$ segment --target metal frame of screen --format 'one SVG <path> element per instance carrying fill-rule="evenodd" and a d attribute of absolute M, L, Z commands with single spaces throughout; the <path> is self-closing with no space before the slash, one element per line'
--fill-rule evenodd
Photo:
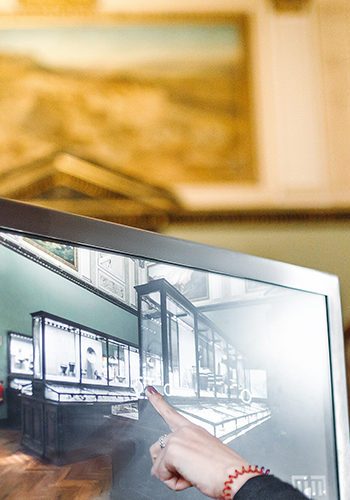
<path fill-rule="evenodd" d="M 348 471 L 350 460 L 349 426 L 347 402 L 343 332 L 338 278 L 332 275 L 301 267 L 186 241 L 124 226 L 55 211 L 0 198 L 0 230 L 17 232 L 30 236 L 38 237 L 70 243 L 162 262 L 189 267 L 205 271 L 260 281 L 324 295 L 327 301 L 327 306 L 332 386 L 336 448 L 340 500 L 347 500 L 350 496 L 350 478 Z"/>

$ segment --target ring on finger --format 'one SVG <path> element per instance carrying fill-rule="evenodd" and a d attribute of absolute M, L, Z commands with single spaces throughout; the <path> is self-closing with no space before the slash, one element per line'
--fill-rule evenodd
<path fill-rule="evenodd" d="M 165 448 L 168 435 L 169 434 L 164 434 L 160 436 L 158 440 L 160 448 L 163 449 Z"/>

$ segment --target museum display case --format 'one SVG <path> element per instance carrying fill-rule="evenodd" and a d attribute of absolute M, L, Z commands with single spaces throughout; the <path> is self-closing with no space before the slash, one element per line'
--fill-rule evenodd
<path fill-rule="evenodd" d="M 33 377 L 33 341 L 32 337 L 21 333 L 9 331 L 7 336 L 8 364 L 8 371 L 6 397 L 8 408 L 8 421 L 12 427 L 20 427 L 21 423 L 21 396 L 22 392 L 25 387 L 31 386 Z"/>
<path fill-rule="evenodd" d="M 22 376 L 27 376 L 32 377 L 33 373 L 33 340 L 30 336 L 23 334 L 15 332 L 8 332 L 8 342 L 9 364 L 9 373 Z"/>
<path fill-rule="evenodd" d="M 31 450 L 57 463 L 92 455 L 100 447 L 103 440 L 108 441 L 106 436 L 102 437 L 107 419 L 112 415 L 118 415 L 118 406 L 124 417 L 135 418 L 135 403 L 140 395 L 139 356 L 137 347 L 121 340 L 79 324 L 43 311 L 32 313 L 34 352 L 34 376 L 33 384 L 23 389 L 22 404 L 22 444 Z"/>
<path fill-rule="evenodd" d="M 271 412 L 267 405 L 267 383 L 265 370 L 252 369 L 245 357 L 226 338 L 220 328 L 178 290 L 165 279 L 157 279 L 135 287 L 138 295 L 141 374 L 145 385 L 153 385 L 168 396 L 176 408 L 194 422 L 199 424 L 218 437 L 228 439 L 261 423 L 270 418 Z"/>

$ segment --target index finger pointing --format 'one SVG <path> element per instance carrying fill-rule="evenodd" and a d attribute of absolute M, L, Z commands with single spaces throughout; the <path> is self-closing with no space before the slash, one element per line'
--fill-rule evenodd
<path fill-rule="evenodd" d="M 172 431 L 176 431 L 180 427 L 190 424 L 190 421 L 186 418 L 178 413 L 172 406 L 168 404 L 160 393 L 152 386 L 148 386 L 146 389 L 146 394 L 148 399 L 152 405 L 164 420 L 169 426 Z"/>

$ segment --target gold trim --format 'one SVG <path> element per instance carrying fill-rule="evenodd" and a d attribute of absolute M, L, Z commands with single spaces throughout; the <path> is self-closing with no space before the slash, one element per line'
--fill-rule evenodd
<path fill-rule="evenodd" d="M 67 0 L 17 0 L 18 4 L 17 8 L 20 13 L 26 14 L 47 15 L 45 14 L 64 15 L 68 15 L 74 13 L 81 14 L 88 13 L 90 14 L 98 9 L 98 0 L 73 0 L 75 1 Z"/>
<path fill-rule="evenodd" d="M 310 0 L 272 0 L 275 9 L 279 12 L 299 12 L 310 6 Z"/>
<path fill-rule="evenodd" d="M 134 13 L 98 13 L 83 15 L 74 15 L 74 14 L 58 16 L 54 15 L 33 15 L 23 14 L 19 12 L 8 14 L 0 11 L 0 29 L 5 27 L 15 29 L 17 28 L 30 27 L 73 26 L 93 25 L 98 26 L 123 24 L 156 23 L 173 23 L 175 24 L 189 21 L 194 24 L 210 23 L 213 24 L 229 24 L 251 16 L 243 11 L 231 12 L 233 11 L 216 11 L 203 13 L 194 11 L 182 12 L 162 12 L 158 13 L 154 12 Z M 3 23 L 14 23 L 11 25 L 2 26 Z"/>

